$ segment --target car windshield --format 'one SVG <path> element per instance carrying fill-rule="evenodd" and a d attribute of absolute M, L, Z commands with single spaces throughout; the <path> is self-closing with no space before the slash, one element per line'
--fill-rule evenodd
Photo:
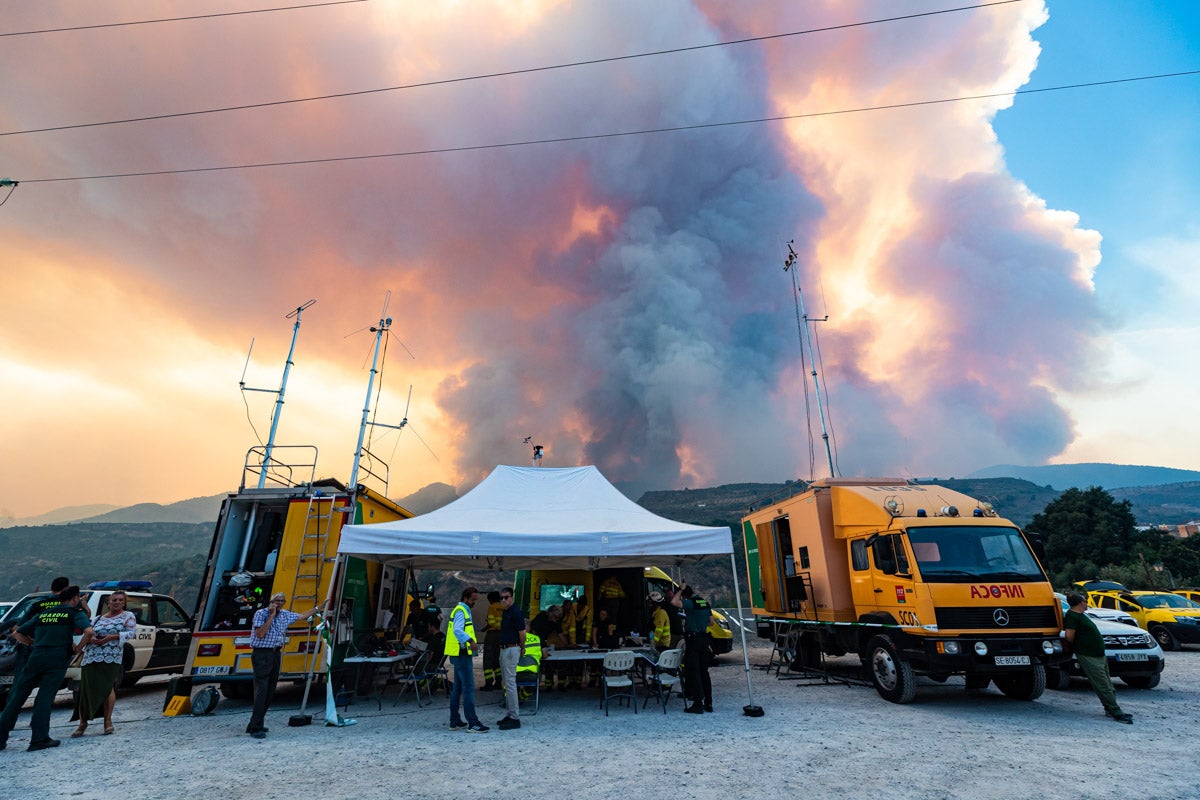
<path fill-rule="evenodd" d="M 1138 595 L 1137 600 L 1143 607 L 1149 608 L 1200 609 L 1200 604 L 1178 595 L 1172 594 L 1151 594 L 1149 595 Z"/>
<path fill-rule="evenodd" d="M 977 580 L 1017 581 L 1043 581 L 1045 576 L 1020 531 L 1012 526 L 958 526 L 909 527 L 908 535 L 921 575 L 929 582 L 971 582 Z"/>

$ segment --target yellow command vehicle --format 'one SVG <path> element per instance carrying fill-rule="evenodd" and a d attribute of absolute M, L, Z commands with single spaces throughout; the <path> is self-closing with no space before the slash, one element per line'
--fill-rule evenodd
<path fill-rule="evenodd" d="M 912 701 L 916 692 L 916 673 L 941 681 L 953 674 L 965 675 L 968 689 L 984 688 L 992 681 L 1006 696 L 1033 701 L 1045 690 L 1047 665 L 1062 660 L 1061 612 L 1048 579 L 1020 529 L 977 500 L 940 486 L 911 484 L 902 479 L 821 479 L 799 494 L 761 504 L 742 519 L 749 584 L 760 635 L 773 636 L 781 627 L 796 637 L 798 661 L 804 666 L 817 666 L 822 653 L 833 656 L 857 653 L 881 697 L 898 704 Z"/>
<path fill-rule="evenodd" d="M 516 573 L 514 590 L 515 602 L 524 611 L 529 619 L 552 605 L 559 605 L 565 599 L 574 601 L 581 596 L 587 597 L 594 618 L 603 601 L 599 587 L 611 577 L 616 577 L 625 595 L 615 606 L 618 610 L 616 621 L 618 634 L 623 637 L 630 634 L 648 635 L 651 630 L 650 611 L 646 599 L 653 590 L 664 594 L 669 589 L 680 588 L 667 574 L 657 567 L 628 567 L 596 570 L 520 570 Z M 714 610 L 708 630 L 715 655 L 731 652 L 733 637 L 727 620 L 721 612 Z"/>
<path fill-rule="evenodd" d="M 195 684 L 217 682 L 228 698 L 250 698 L 252 691 L 250 635 L 255 611 L 266 606 L 273 592 L 284 592 L 288 598 L 288 608 L 299 613 L 326 602 L 334 575 L 341 526 L 410 518 L 413 514 L 366 486 L 347 487 L 332 478 L 260 488 L 242 488 L 224 501 L 215 530 L 197 608 L 192 639 L 184 674 Z M 329 617 L 335 632 L 334 666 L 338 664 L 355 633 L 401 626 L 404 614 L 404 577 L 392 568 L 356 559 L 346 559 L 337 612 Z M 308 622 L 298 622 L 290 629 L 282 653 L 281 680 L 304 680 L 318 650 L 319 636 Z M 317 675 L 323 674 L 323 661 L 315 664 Z"/>

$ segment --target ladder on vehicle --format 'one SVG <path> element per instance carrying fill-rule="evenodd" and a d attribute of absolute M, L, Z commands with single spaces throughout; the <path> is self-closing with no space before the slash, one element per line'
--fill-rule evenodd
<path fill-rule="evenodd" d="M 332 531 L 335 502 L 339 499 L 336 495 L 327 495 L 317 491 L 309 494 L 303 533 L 300 542 L 291 595 L 292 609 L 301 609 L 319 605 L 325 598 L 321 592 L 326 564 L 336 560 L 326 553 Z M 305 632 L 306 641 L 303 652 L 310 658 L 318 652 L 316 628 L 310 625 Z"/>

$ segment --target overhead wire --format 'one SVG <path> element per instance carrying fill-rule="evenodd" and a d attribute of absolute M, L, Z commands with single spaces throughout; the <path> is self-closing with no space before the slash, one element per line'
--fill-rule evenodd
<path fill-rule="evenodd" d="M 471 152 L 560 143 L 567 143 L 731 127 L 927 106 L 1113 85 L 1143 81 L 1198 75 L 1199 69 L 1168 73 L 1009 91 L 957 97 L 904 102 L 824 111 L 684 125 L 483 144 L 427 148 L 394 152 L 203 167 L 184 168 L 48 178 L 23 178 L 20 183 L 46 183 L 158 176 L 310 165 L 366 160 Z"/>
<path fill-rule="evenodd" d="M 366 2 L 368 0 L 329 0 L 324 2 L 288 6 L 213 13 L 178 17 L 108 23 L 22 31 L 0 32 L 0 38 L 55 33 L 69 32 L 172 22 L 188 21 L 223 17 L 248 15 L 281 11 L 289 11 L 328 6 Z"/>
<path fill-rule="evenodd" d="M 911 14 L 739 39 L 563 63 L 391 86 L 279 100 L 94 122 L 69 124 L 11 131 L 0 131 L 0 137 L 98 127 L 272 107 L 447 85 L 609 63 L 747 44 L 785 38 L 909 20 L 1014 3 L 1027 0 L 995 0 L 978 4 Z"/>

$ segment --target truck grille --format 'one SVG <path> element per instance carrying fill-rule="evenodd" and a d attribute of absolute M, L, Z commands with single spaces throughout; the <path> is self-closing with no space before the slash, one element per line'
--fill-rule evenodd
<path fill-rule="evenodd" d="M 1149 649 L 1153 647 L 1153 641 L 1148 635 L 1140 633 L 1132 633 L 1128 635 L 1104 635 L 1103 638 L 1106 648 L 1139 649 Z"/>
<path fill-rule="evenodd" d="M 956 607 L 938 608 L 935 616 L 939 630 L 969 629 L 1006 631 L 1016 629 L 1041 628 L 1057 628 L 1058 624 L 1054 608 L 1050 606 L 1030 607 Z M 1007 625 L 1000 625 L 995 619 L 997 610 L 1007 613 L 1008 619 Z"/>

